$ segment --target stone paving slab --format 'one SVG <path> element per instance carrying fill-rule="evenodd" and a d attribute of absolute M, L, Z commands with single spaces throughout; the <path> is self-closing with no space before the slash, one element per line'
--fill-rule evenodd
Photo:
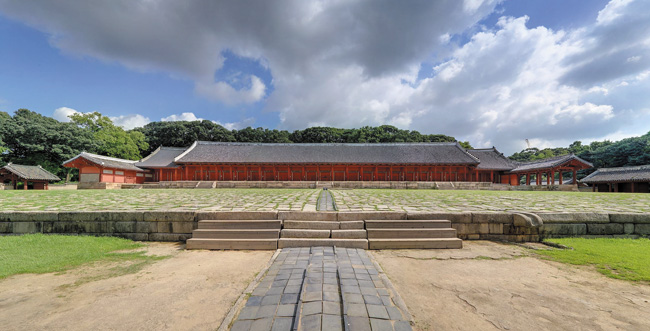
<path fill-rule="evenodd" d="M 225 189 L 148 189 L 96 190 L 10 191 L 0 191 L 0 210 L 5 211 L 137 211 L 162 210 L 195 211 L 315 211 L 318 197 L 322 189 Z"/>
<path fill-rule="evenodd" d="M 407 316 L 392 302 L 396 294 L 386 285 L 371 258 L 363 249 L 328 247 L 307 247 L 303 248 L 286 248 L 281 251 L 265 276 L 254 290 L 232 326 L 232 330 L 303 330 L 307 331 L 328 330 L 410 330 L 411 326 L 403 316 Z"/>
<path fill-rule="evenodd" d="M 364 189 L 342 190 L 332 189 L 328 191 L 333 195 L 338 211 L 347 212 L 393 211 L 398 212 L 460 212 L 501 211 L 556 212 L 592 212 L 596 210 L 605 213 L 650 213 L 650 194 L 618 194 L 606 193 L 541 191 L 537 192 L 515 191 L 411 190 L 389 189 Z"/>

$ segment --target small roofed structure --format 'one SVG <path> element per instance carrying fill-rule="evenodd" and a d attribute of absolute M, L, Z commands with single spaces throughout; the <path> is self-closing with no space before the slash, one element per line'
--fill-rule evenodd
<path fill-rule="evenodd" d="M 515 161 L 511 160 L 506 157 L 494 147 L 490 148 L 482 149 L 471 149 L 466 151 L 481 161 L 476 168 L 477 174 L 477 181 L 497 183 L 510 184 L 510 176 L 504 176 L 502 175 L 504 171 L 509 171 L 517 167 L 517 163 Z"/>
<path fill-rule="evenodd" d="M 32 189 L 39 190 L 48 190 L 49 182 L 52 181 L 60 181 L 61 179 L 57 176 L 44 169 L 40 166 L 33 166 L 19 165 L 10 163 L 0 169 L 0 182 L 6 184 L 11 184 L 14 190 L 18 188 L 17 182 L 21 181 L 24 183 L 22 188 L 26 191 L 29 187 L 29 183 L 31 183 Z"/>
<path fill-rule="evenodd" d="M 543 177 L 545 174 L 546 180 L 546 185 L 550 185 L 555 182 L 555 172 L 559 173 L 559 184 L 564 185 L 563 179 L 565 173 L 572 173 L 572 178 L 576 179 L 577 171 L 592 168 L 593 164 L 573 154 L 569 154 L 531 162 L 517 163 L 517 167 L 513 169 L 508 173 L 512 176 L 511 181 L 511 185 L 519 185 L 521 176 L 526 176 L 526 185 L 531 185 L 531 177 L 535 175 L 535 185 L 543 185 Z"/>
<path fill-rule="evenodd" d="M 597 170 L 579 182 L 583 183 L 592 185 L 594 192 L 621 192 L 644 193 L 650 193 L 650 165 L 635 166 L 612 168 L 602 168 Z"/>
<path fill-rule="evenodd" d="M 134 165 L 141 168 L 151 169 L 154 173 L 145 175 L 145 181 L 152 181 L 156 182 L 161 181 L 172 181 L 177 179 L 175 178 L 180 178 L 180 166 L 174 163 L 174 159 L 187 150 L 187 147 L 164 147 L 162 146 L 158 148 L 148 156 L 135 163 Z"/>
<path fill-rule="evenodd" d="M 147 171 L 134 165 L 139 161 L 128 160 L 110 157 L 83 152 L 73 158 L 64 162 L 64 167 L 79 168 L 79 178 L 80 184 L 87 183 L 112 183 L 129 184 L 144 183 Z"/>

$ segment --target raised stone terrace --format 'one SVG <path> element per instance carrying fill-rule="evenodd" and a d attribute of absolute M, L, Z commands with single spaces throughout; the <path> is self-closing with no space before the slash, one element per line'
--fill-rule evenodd
<path fill-rule="evenodd" d="M 160 210 L 183 211 L 316 211 L 321 189 L 141 189 L 137 190 L 105 190 L 17 191 L 0 191 L 0 211 L 153 211 Z M 622 194 L 579 192 L 478 191 L 373 189 L 330 189 L 337 210 L 345 212 L 353 211 L 459 212 L 492 211 L 565 212 L 595 212 L 650 213 L 650 194 Z"/>

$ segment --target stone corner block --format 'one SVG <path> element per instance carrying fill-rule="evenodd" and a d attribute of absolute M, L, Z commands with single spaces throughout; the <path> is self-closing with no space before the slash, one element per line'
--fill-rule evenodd
<path fill-rule="evenodd" d="M 315 221 L 338 221 L 338 212 L 321 212 L 299 211 L 279 211 L 277 218 L 283 220 L 292 220 Z"/>
<path fill-rule="evenodd" d="M 143 221 L 157 221 L 180 222 L 193 222 L 195 219 L 195 211 L 147 211 L 149 212 L 144 212 Z"/>
<path fill-rule="evenodd" d="M 413 220 L 448 220 L 454 223 L 472 223 L 472 212 L 409 212 L 406 219 Z"/>

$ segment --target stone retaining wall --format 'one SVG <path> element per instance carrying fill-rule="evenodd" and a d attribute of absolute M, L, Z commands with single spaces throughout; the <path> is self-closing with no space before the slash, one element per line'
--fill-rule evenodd
<path fill-rule="evenodd" d="M 198 221 L 207 219 L 226 220 L 243 220 L 266 219 L 326 221 L 385 220 L 407 220 L 442 219 L 451 221 L 460 238 L 466 240 L 501 240 L 517 242 L 538 241 L 547 237 L 588 236 L 650 236 L 650 214 L 594 213 L 540 213 L 536 214 L 524 212 L 509 213 L 503 212 L 459 212 L 455 213 L 433 212 L 311 212 L 285 211 L 251 212 L 139 211 L 115 211 L 113 212 L 0 212 L 0 235 L 35 233 L 58 234 L 79 234 L 103 236 L 114 236 L 143 241 L 183 241 L 191 237 L 192 230 L 197 228 Z"/>

